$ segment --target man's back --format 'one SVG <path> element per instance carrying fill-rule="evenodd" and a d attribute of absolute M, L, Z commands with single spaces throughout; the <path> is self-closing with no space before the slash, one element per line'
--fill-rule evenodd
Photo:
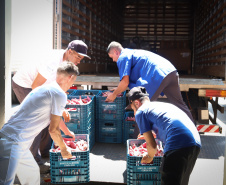
<path fill-rule="evenodd" d="M 16 73 L 13 77 L 13 81 L 18 85 L 25 88 L 30 88 L 38 73 L 40 73 L 43 77 L 47 79 L 46 84 L 56 80 L 56 71 L 58 66 L 63 60 L 63 55 L 65 51 L 66 50 L 50 50 L 40 54 L 37 51 L 37 56 L 29 60 L 22 66 L 21 67 Z"/>
<path fill-rule="evenodd" d="M 158 138 L 162 141 L 165 146 L 164 152 L 171 150 L 192 146 L 196 145 L 201 147 L 200 137 L 197 130 L 195 126 L 188 116 L 181 110 L 175 106 L 169 103 L 157 102 L 145 102 L 138 110 L 136 114 L 136 119 L 139 124 L 140 131 L 143 133 L 149 130 L 154 130 L 156 133 Z"/>
<path fill-rule="evenodd" d="M 137 86 L 142 86 L 146 88 L 151 98 L 156 91 L 160 85 L 163 79 L 169 74 L 174 71 L 176 71 L 175 67 L 167 60 L 164 58 L 154 53 L 148 51 L 142 50 L 123 49 L 121 53 L 117 62 L 117 65 L 119 69 L 120 81 L 124 75 L 129 75 L 129 82 L 130 80 L 129 87 L 131 89 Z"/>
<path fill-rule="evenodd" d="M 30 93 L 28 95 L 24 100 L 17 111 L 12 116 L 8 122 L 4 125 L 0 132 L 14 140 L 23 143 L 28 143 L 22 146 L 29 146 L 37 134 L 43 129 L 49 125 L 50 118 L 51 114 L 57 115 L 64 109 L 66 102 L 66 95 L 65 93 L 56 82 L 51 83 L 53 84 L 45 85 L 41 86 L 37 88 Z"/>

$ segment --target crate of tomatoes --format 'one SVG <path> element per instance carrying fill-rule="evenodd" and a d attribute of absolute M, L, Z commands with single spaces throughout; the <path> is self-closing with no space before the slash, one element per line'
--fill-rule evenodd
<path fill-rule="evenodd" d="M 138 184 L 145 185 L 143 184 L 159 185 L 161 184 L 161 180 L 160 167 L 161 161 L 163 154 L 163 150 L 161 142 L 158 140 L 156 140 L 157 148 L 157 152 L 151 164 L 142 164 L 141 161 L 142 157 L 147 154 L 147 151 L 146 144 L 145 140 L 132 139 L 128 139 L 130 140 L 127 140 L 127 184 L 129 185 Z"/>
<path fill-rule="evenodd" d="M 88 129 L 91 123 L 94 122 L 94 97 L 92 96 L 69 96 L 67 102 L 65 109 L 68 111 L 71 117 L 71 120 L 67 123 L 66 123 L 72 130 L 82 129 L 80 130 Z"/>
<path fill-rule="evenodd" d="M 100 94 L 96 96 L 96 109 L 97 119 L 116 120 L 122 120 L 124 115 L 126 103 L 126 91 L 120 94 L 119 93 L 114 101 L 115 102 L 107 102 L 105 101 L 109 93 L 113 93 L 112 92 L 107 90 L 103 90 Z"/>
<path fill-rule="evenodd" d="M 71 159 L 66 159 L 62 158 L 61 151 L 57 144 L 53 143 L 52 147 L 50 150 L 50 161 L 51 179 L 51 183 L 56 184 L 72 183 L 76 183 L 89 182 L 90 172 L 89 148 L 89 138 L 88 134 L 77 134 L 76 133 L 75 138 L 74 142 L 71 138 L 63 138 L 66 145 L 71 148 L 73 158 Z"/>

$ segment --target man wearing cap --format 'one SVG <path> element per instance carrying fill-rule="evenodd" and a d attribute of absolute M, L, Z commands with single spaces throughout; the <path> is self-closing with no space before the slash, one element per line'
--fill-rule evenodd
<path fill-rule="evenodd" d="M 151 163 L 157 151 L 156 143 L 152 131 L 156 132 L 156 138 L 162 141 L 164 149 L 164 155 L 162 159 L 162 163 L 160 168 L 161 178 L 161 185 L 188 185 L 190 175 L 193 169 L 200 151 L 201 145 L 200 137 L 198 132 L 195 126 L 186 114 L 180 109 L 172 104 L 154 101 L 150 101 L 149 96 L 144 87 L 139 86 L 131 89 L 128 94 L 129 104 L 126 109 L 132 108 L 133 109 L 136 121 L 140 130 L 140 134 L 143 134 L 145 140 L 147 145 L 148 154 L 142 158 L 141 163 Z"/>
<path fill-rule="evenodd" d="M 56 76 L 57 68 L 61 63 L 65 61 L 69 61 L 77 65 L 79 64 L 81 60 L 85 57 L 90 58 L 87 54 L 88 47 L 83 41 L 79 40 L 72 40 L 68 45 L 66 50 L 60 49 L 62 50 L 51 50 L 44 54 L 38 54 L 34 58 L 32 62 L 30 61 L 21 67 L 16 73 L 13 77 L 12 82 L 12 87 L 15 94 L 20 103 L 22 102 L 29 92 L 39 86 L 44 84 L 48 84 L 56 80 Z M 30 149 L 36 160 L 38 164 L 42 165 L 41 157 L 39 153 L 39 147 L 42 153 L 44 157 L 49 155 L 49 150 L 51 146 L 51 140 L 48 132 L 48 128 L 46 128 L 36 137 Z M 69 121 L 70 117 L 69 113 L 67 111 L 63 111 L 63 116 L 66 122 Z M 41 141 L 41 146 L 40 144 Z"/>
<path fill-rule="evenodd" d="M 113 93 L 109 94 L 106 100 L 110 102 L 114 101 L 118 94 L 124 91 L 129 87 L 130 89 L 137 86 L 142 86 L 146 88 L 149 95 L 150 101 L 156 101 L 160 94 L 162 95 L 165 94 L 170 102 L 175 105 L 186 113 L 193 122 L 193 118 L 190 111 L 184 101 L 181 95 L 179 84 L 179 77 L 176 69 L 169 61 L 162 57 L 154 53 L 147 51 L 139 49 L 131 49 L 123 48 L 120 43 L 114 41 L 109 44 L 107 50 L 108 54 L 112 61 L 117 63 L 118 71 L 119 69 L 120 82 L 118 86 Z"/>

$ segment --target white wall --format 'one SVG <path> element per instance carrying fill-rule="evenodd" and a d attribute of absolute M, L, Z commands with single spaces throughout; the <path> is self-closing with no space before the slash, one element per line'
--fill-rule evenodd
<path fill-rule="evenodd" d="M 5 69 L 6 73 L 5 80 L 5 121 L 8 120 L 12 112 L 11 105 L 12 107 L 11 96 L 11 73 L 17 70 L 23 63 L 27 61 L 32 62 L 32 59 L 36 58 L 41 51 L 52 49 L 53 47 L 53 6 L 54 0 L 6 0 L 6 32 L 5 36 L 6 40 L 6 52 Z"/>
<path fill-rule="evenodd" d="M 33 58 L 37 57 L 39 53 L 43 50 L 52 49 L 53 47 L 53 4 L 54 0 L 12 0 L 12 11 L 11 48 L 11 56 L 12 66 L 11 64 L 12 71 L 15 71 L 20 65 L 22 63 L 26 60 L 32 61 Z"/>

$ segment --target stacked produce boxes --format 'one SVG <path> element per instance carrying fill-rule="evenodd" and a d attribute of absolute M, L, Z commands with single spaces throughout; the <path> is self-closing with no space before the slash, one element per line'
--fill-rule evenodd
<path fill-rule="evenodd" d="M 114 102 L 105 102 L 106 98 L 106 94 L 110 91 L 103 90 L 100 94 L 96 96 L 96 117 L 97 121 L 96 122 L 96 140 L 97 142 L 110 143 L 122 143 L 122 132 L 123 120 L 125 111 L 126 101 L 126 92 L 124 92 L 116 98 Z"/>
<path fill-rule="evenodd" d="M 68 95 L 68 102 L 66 106 L 66 110 L 70 113 L 71 119 L 67 124 L 68 128 L 76 134 L 87 134 L 89 135 L 90 147 L 90 151 L 95 143 L 95 97 L 93 94 L 91 95 L 86 95 L 87 92 L 87 94 L 91 94 L 91 92 L 90 91 L 82 90 L 78 90 L 74 91 Z M 92 93 L 94 93 L 98 94 L 100 92 L 98 91 L 92 91 Z M 76 104 L 78 100 L 80 104 Z M 80 102 L 85 101 L 82 103 Z"/>
<path fill-rule="evenodd" d="M 161 180 L 160 167 L 162 157 L 160 156 L 158 156 L 154 157 L 153 162 L 153 164 L 145 164 L 147 165 L 141 164 L 141 161 L 142 157 L 140 156 L 133 156 L 130 152 L 130 147 L 143 145 L 142 144 L 146 141 L 144 140 L 131 139 L 127 140 L 127 185 L 159 185 L 161 184 Z"/>
<path fill-rule="evenodd" d="M 129 112 L 125 112 L 123 126 L 123 143 L 127 143 L 125 142 L 129 139 L 132 139 L 134 134 L 135 126 L 136 123 L 135 120 L 134 112 L 132 111 L 127 111 Z"/>
<path fill-rule="evenodd" d="M 70 184 L 81 183 L 85 183 L 89 182 L 90 178 L 90 169 L 89 148 L 89 136 L 86 134 L 79 134 L 75 135 L 75 142 L 79 142 L 84 141 L 88 144 L 86 148 L 82 149 L 77 146 L 75 150 L 73 151 L 72 149 L 72 156 L 75 158 L 73 159 L 66 160 L 62 158 L 60 151 L 56 149 L 54 142 L 52 148 L 50 151 L 50 161 L 51 179 L 51 183 L 56 184 Z"/>
<path fill-rule="evenodd" d="M 77 90 L 75 93 L 75 95 L 79 96 L 84 95 L 82 96 L 87 96 L 87 95 L 91 97 L 93 97 L 93 108 L 91 113 L 92 115 L 92 120 L 93 118 L 91 125 L 91 126 L 88 130 L 87 134 L 89 134 L 90 147 L 90 151 L 92 149 L 94 144 L 95 144 L 95 133 L 96 117 L 96 96 L 100 94 L 101 92 L 101 90 Z"/>

